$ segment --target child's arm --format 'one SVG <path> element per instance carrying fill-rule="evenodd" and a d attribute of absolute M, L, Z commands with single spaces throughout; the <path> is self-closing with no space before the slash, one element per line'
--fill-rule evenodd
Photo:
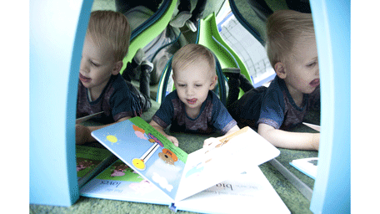
<path fill-rule="evenodd" d="M 167 135 L 165 132 L 163 127 L 162 127 L 153 120 L 149 123 L 149 124 L 162 134 L 176 146 L 178 147 L 179 143 L 177 139 L 173 136 Z"/>
<path fill-rule="evenodd" d="M 237 126 L 239 125 L 236 125 L 230 129 L 225 135 L 220 137 L 221 138 L 225 136 L 233 133 L 240 130 L 241 129 Z"/>
<path fill-rule="evenodd" d="M 122 121 L 130 119 L 132 117 L 124 117 L 122 118 L 121 118 L 117 121 L 113 123 L 105 125 L 97 126 L 85 126 L 78 124 L 76 126 L 76 144 L 82 144 L 96 141 L 96 139 L 91 136 L 91 132 L 105 127 Z"/>
<path fill-rule="evenodd" d="M 205 139 L 204 142 L 203 147 L 213 146 L 211 145 L 215 143 L 218 144 L 220 143 L 220 139 L 224 138 L 224 137 L 233 133 L 240 130 L 240 128 L 236 125 L 232 128 L 224 135 L 216 138 L 212 137 Z"/>
<path fill-rule="evenodd" d="M 319 150 L 319 145 L 320 133 L 310 133 L 292 132 L 280 130 L 273 127 L 264 123 L 260 123 L 258 127 L 258 133 L 275 146 L 277 147 L 290 149 L 311 150 Z"/>

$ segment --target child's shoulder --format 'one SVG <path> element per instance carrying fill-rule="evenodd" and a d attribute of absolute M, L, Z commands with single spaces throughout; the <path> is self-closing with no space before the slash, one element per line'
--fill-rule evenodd
<path fill-rule="evenodd" d="M 163 101 L 162 101 L 160 105 L 160 109 L 165 108 L 174 108 L 174 106 L 180 106 L 181 101 L 178 96 L 176 90 L 174 90 L 165 96 Z"/>
<path fill-rule="evenodd" d="M 271 106 L 270 103 L 274 104 L 278 104 L 283 105 L 284 103 L 285 96 L 287 96 L 288 92 L 285 82 L 277 76 L 276 76 L 269 86 L 265 93 L 263 100 L 263 103 L 267 106 Z"/>
<path fill-rule="evenodd" d="M 221 101 L 218 96 L 215 92 L 210 90 L 206 99 L 206 100 L 210 100 L 218 102 L 222 102 Z"/>
<path fill-rule="evenodd" d="M 286 84 L 285 84 L 284 80 L 283 80 L 277 76 L 275 76 L 275 77 L 268 87 L 267 94 L 272 94 L 276 93 L 277 94 L 281 94 L 285 91 L 287 90 Z"/>
<path fill-rule="evenodd" d="M 122 87 L 120 88 L 128 87 L 124 78 L 119 74 L 115 75 L 112 75 L 110 81 L 111 84 L 115 87 Z"/>
<path fill-rule="evenodd" d="M 179 101 L 179 98 L 176 90 L 173 90 L 173 91 L 166 95 L 165 97 L 165 101 L 170 101 L 174 99 L 178 99 Z"/>
<path fill-rule="evenodd" d="M 133 91 L 136 90 L 132 84 L 132 83 L 125 81 L 125 79 L 119 74 L 117 75 L 112 75 L 109 83 L 107 87 L 109 92 L 107 93 L 112 93 L 113 96 L 129 97 L 132 96 L 133 93 L 137 93 Z"/>
<path fill-rule="evenodd" d="M 225 108 L 225 104 L 223 104 L 223 103 L 215 92 L 211 91 L 209 91 L 209 93 L 205 101 L 209 103 L 209 105 L 208 105 L 212 110 L 213 112 L 217 111 L 216 112 L 220 111 L 220 110 Z"/>

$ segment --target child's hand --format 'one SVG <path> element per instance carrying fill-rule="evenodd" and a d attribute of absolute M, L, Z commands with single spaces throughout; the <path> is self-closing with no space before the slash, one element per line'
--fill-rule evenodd
<path fill-rule="evenodd" d="M 203 148 L 208 147 L 215 147 L 219 144 L 226 139 L 231 138 L 236 134 L 233 133 L 236 133 L 241 129 L 236 125 L 228 131 L 225 135 L 215 138 L 216 137 L 211 137 L 205 140 L 204 141 Z"/>
<path fill-rule="evenodd" d="M 76 127 L 76 144 L 83 144 L 87 142 L 89 142 L 89 137 L 91 134 L 91 132 L 89 128 L 85 126 L 77 124 Z"/>
<path fill-rule="evenodd" d="M 178 138 L 176 138 L 173 136 L 167 136 L 167 139 L 171 141 L 174 145 L 178 147 L 179 143 L 177 139 Z"/>

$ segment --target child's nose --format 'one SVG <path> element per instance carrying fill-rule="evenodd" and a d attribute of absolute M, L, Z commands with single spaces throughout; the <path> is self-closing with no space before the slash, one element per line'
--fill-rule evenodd
<path fill-rule="evenodd" d="M 80 70 L 87 73 L 89 72 L 89 67 L 88 63 L 84 62 L 86 61 L 82 59 L 80 65 Z"/>
<path fill-rule="evenodd" d="M 186 89 L 187 95 L 193 95 L 194 91 L 193 87 L 187 87 L 187 91 Z"/>

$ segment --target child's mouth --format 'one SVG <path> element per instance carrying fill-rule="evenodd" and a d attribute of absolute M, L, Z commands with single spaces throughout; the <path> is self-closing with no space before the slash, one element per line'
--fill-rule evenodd
<path fill-rule="evenodd" d="M 316 79 L 314 79 L 314 80 L 310 82 L 310 85 L 313 87 L 317 87 L 320 83 L 320 79 L 318 78 Z"/>
<path fill-rule="evenodd" d="M 90 81 L 91 79 L 92 78 L 88 78 L 84 76 L 81 74 L 80 73 L 79 77 L 82 82 L 86 83 Z"/>
<path fill-rule="evenodd" d="M 198 99 L 195 98 L 191 99 L 187 99 L 188 104 L 195 104 L 197 100 Z"/>

